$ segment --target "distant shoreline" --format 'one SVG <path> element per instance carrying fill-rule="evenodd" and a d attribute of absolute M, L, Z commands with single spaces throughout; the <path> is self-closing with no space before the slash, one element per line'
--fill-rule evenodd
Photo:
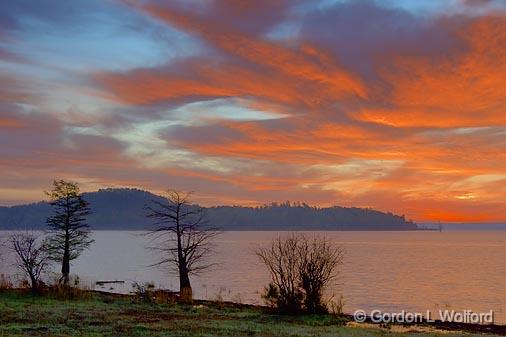
<path fill-rule="evenodd" d="M 206 222 L 223 230 L 288 230 L 292 231 L 301 230 L 418 230 L 416 223 L 401 215 L 369 208 L 335 206 L 321 207 L 299 202 L 292 202 L 286 201 L 281 203 L 275 202 L 255 207 L 230 205 L 206 207 L 193 204 L 188 207 L 204 209 Z M 168 202 L 163 197 L 143 190 L 118 188 L 116 189 L 104 189 L 94 192 L 83 193 L 83 199 L 90 203 L 91 213 L 86 219 L 91 228 L 100 229 L 143 230 L 149 228 L 154 220 L 147 218 L 146 207 L 154 202 L 159 203 Z M 46 202 L 40 202 L 31 204 L 6 207 L 0 207 L 0 228 L 8 229 L 21 227 L 34 228 L 44 228 L 47 217 L 51 215 L 52 211 L 51 206 Z"/>

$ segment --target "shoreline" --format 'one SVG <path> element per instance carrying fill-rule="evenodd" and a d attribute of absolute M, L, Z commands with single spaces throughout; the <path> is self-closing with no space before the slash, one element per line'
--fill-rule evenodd
<path fill-rule="evenodd" d="M 244 337 L 254 335 L 258 337 L 299 337 L 316 336 L 329 337 L 333 336 L 352 337 L 412 337 L 429 335 L 433 337 L 461 337 L 465 335 L 476 336 L 506 336 L 506 325 L 484 325 L 436 322 L 426 323 L 402 324 L 395 323 L 380 324 L 367 320 L 363 323 L 354 322 L 352 315 L 318 314 L 277 314 L 265 306 L 224 301 L 194 300 L 192 304 L 177 303 L 177 294 L 160 291 L 141 295 L 137 294 L 122 294 L 91 290 L 80 290 L 75 288 L 68 292 L 55 291 L 34 295 L 25 289 L 13 289 L 0 292 L 0 335 L 26 337 L 41 333 L 53 336 L 102 336 L 145 337 L 158 336 L 162 333 L 168 336 L 215 336 Z"/>
<path fill-rule="evenodd" d="M 424 328 L 428 328 L 440 331 L 478 333 L 485 333 L 506 336 L 506 324 L 482 324 L 454 322 L 444 322 L 440 320 L 428 321 L 413 323 L 379 323 L 373 322 L 370 316 L 366 316 L 365 322 L 356 322 L 353 315 L 348 313 L 344 313 L 337 316 L 346 319 L 347 324 L 354 325 L 361 327 L 385 328 L 389 329 L 404 328 L 413 328 L 417 327 Z M 215 301 L 211 300 L 193 299 L 193 305 L 200 305 L 211 306 L 220 305 L 228 308 L 241 309 L 252 309 L 268 311 L 268 307 L 264 305 L 239 303 L 231 301 Z M 108 296 L 120 298 L 135 298 L 136 294 L 127 294 L 115 293 L 98 290 L 87 290 L 87 292 L 98 294 L 102 296 Z M 158 290 L 177 298 L 177 292 Z M 298 316 L 296 315 L 282 315 L 285 316 Z"/>

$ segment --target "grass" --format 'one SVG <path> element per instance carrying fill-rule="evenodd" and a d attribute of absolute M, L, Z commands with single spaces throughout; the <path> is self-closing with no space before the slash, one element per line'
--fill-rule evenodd
<path fill-rule="evenodd" d="M 195 305 L 138 303 L 131 298 L 123 297 L 119 298 L 98 294 L 93 294 L 82 299 L 66 300 L 43 296 L 34 296 L 14 291 L 0 292 L 0 336 L 129 336 L 231 336 L 235 337 L 246 336 L 270 337 L 327 336 L 354 336 L 359 337 L 376 336 L 380 337 L 393 336 L 463 336 L 462 332 L 410 331 L 397 332 L 394 328 L 385 329 L 374 326 L 351 326 L 346 318 L 330 315 L 282 316 L 265 313 L 262 309 L 253 307 L 237 308 L 229 305 L 208 303 Z M 481 335 L 465 334 L 469 336 L 485 336 Z"/>

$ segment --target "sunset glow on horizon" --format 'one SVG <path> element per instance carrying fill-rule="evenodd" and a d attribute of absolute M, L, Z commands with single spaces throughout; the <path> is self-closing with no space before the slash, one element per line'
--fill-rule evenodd
<path fill-rule="evenodd" d="M 332 205 L 366 207 L 402 214 L 415 221 L 472 222 L 506 222 L 506 0 L 449 0 L 445 1 L 389 0 L 263 0 L 249 1 L 227 0 L 118 0 L 32 1 L 6 0 L 0 7 L 0 206 L 39 201 L 54 179 L 70 179 L 79 182 L 85 192 L 107 187 L 137 187 L 157 193 L 169 187 L 195 192 L 195 201 L 205 205 L 235 204 L 252 205 L 289 200 L 324 206 Z"/>

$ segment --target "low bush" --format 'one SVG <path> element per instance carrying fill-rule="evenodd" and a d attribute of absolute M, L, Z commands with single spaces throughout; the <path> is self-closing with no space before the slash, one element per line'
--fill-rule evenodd
<path fill-rule="evenodd" d="M 329 311 L 329 305 L 324 299 L 324 291 L 331 281 L 335 279 L 343 258 L 343 251 L 341 247 L 332 245 L 325 237 L 316 236 L 309 238 L 301 234 L 292 234 L 284 237 L 279 237 L 272 242 L 270 247 L 258 250 L 257 255 L 266 266 L 271 276 L 271 281 L 265 289 L 262 296 L 267 305 L 281 313 L 297 313 L 301 312 L 314 313 L 325 313 Z M 332 309 L 342 311 L 342 298 Z"/>
<path fill-rule="evenodd" d="M 13 288 L 13 284 L 9 277 L 3 274 L 0 274 L 0 292 L 2 291 L 9 290 Z"/>
<path fill-rule="evenodd" d="M 146 282 L 141 284 L 136 282 L 132 284 L 134 291 L 134 299 L 137 303 L 141 303 L 164 304 L 173 303 L 179 300 L 178 294 L 172 291 L 161 289 L 156 289 L 154 282 Z"/>
<path fill-rule="evenodd" d="M 59 299 L 90 299 L 93 295 L 89 286 L 82 284 L 80 277 L 76 275 L 70 277 L 69 285 L 62 284 L 59 280 L 55 275 L 49 285 L 45 286 L 43 292 L 49 296 Z"/>

